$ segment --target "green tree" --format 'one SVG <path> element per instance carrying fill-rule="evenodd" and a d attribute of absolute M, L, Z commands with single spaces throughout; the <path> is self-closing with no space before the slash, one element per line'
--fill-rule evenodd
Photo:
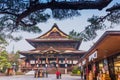
<path fill-rule="evenodd" d="M 17 64 L 15 65 L 16 67 L 16 71 L 18 69 L 19 63 L 20 54 L 17 52 L 16 53 L 12 53 L 8 54 L 8 58 L 9 62 L 13 65 L 13 64 Z"/>
<path fill-rule="evenodd" d="M 82 40 L 82 37 L 80 36 L 81 34 L 73 30 L 69 32 L 69 38 L 71 38 L 77 40 Z"/>
<path fill-rule="evenodd" d="M 8 55 L 6 51 L 2 51 L 1 53 L 0 51 L 0 70 L 3 72 L 5 72 L 7 68 L 10 68 L 11 66 L 11 65 L 8 59 Z"/>
<path fill-rule="evenodd" d="M 74 66 L 72 72 L 72 74 L 80 75 L 81 73 L 79 68 L 77 67 L 79 66 Z"/>

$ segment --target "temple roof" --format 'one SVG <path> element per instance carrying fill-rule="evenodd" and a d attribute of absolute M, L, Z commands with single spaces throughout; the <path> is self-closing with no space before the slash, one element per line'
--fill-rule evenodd
<path fill-rule="evenodd" d="M 59 29 L 57 25 L 55 23 L 50 30 L 42 35 L 36 38 L 30 39 L 26 39 L 35 49 L 27 51 L 21 51 L 20 54 L 25 55 L 38 54 L 42 54 L 46 53 L 45 54 L 52 53 L 56 54 L 55 53 L 59 54 L 63 53 L 61 54 L 65 53 L 63 54 L 67 54 L 71 53 L 69 54 L 76 53 L 80 53 L 82 52 L 78 50 L 80 45 L 82 41 L 83 40 L 76 40 L 68 37 L 70 36 L 68 35 Z"/>
<path fill-rule="evenodd" d="M 44 34 L 36 38 L 36 39 L 40 39 L 53 38 L 69 38 L 69 36 L 58 28 L 57 24 L 54 24 L 50 30 Z"/>
<path fill-rule="evenodd" d="M 48 53 L 60 53 L 60 51 L 55 49 L 56 48 L 51 47 L 47 49 L 43 51 L 42 50 L 43 54 Z"/>
<path fill-rule="evenodd" d="M 20 51 L 19 53 L 25 56 L 25 55 L 38 54 L 74 54 L 72 53 L 77 54 L 82 54 L 86 53 L 86 51 L 78 50 L 67 50 L 61 51 L 56 49 L 52 47 L 50 47 L 47 49 L 42 51 L 38 49 L 35 49 L 27 51 Z"/>
<path fill-rule="evenodd" d="M 45 42 L 58 41 L 62 42 L 63 41 L 72 42 L 70 41 L 74 42 L 78 41 L 68 37 L 70 36 L 68 35 L 62 31 L 58 28 L 57 24 L 54 24 L 50 30 L 42 35 L 36 38 L 32 39 L 26 39 L 31 45 L 33 41 L 33 43 L 36 42 Z"/>
<path fill-rule="evenodd" d="M 49 42 L 52 43 L 56 42 L 57 43 L 62 42 L 60 43 L 64 42 L 63 43 L 69 42 L 67 43 L 74 43 L 78 44 L 77 48 L 79 48 L 80 45 L 82 40 L 76 40 L 72 38 L 68 37 L 70 36 L 68 35 L 62 31 L 58 28 L 57 24 L 54 24 L 50 30 L 42 35 L 36 38 L 30 39 L 26 39 L 30 44 L 36 48 L 37 47 L 36 44 L 37 43 L 41 44 L 39 43 L 45 43 Z"/>

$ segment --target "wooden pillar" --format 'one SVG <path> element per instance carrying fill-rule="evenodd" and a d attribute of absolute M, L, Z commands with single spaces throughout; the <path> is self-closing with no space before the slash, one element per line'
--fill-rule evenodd
<path fill-rule="evenodd" d="M 41 68 L 42 66 L 43 61 L 42 63 L 42 57 L 41 60 Z"/>
<path fill-rule="evenodd" d="M 37 65 L 36 62 L 36 58 L 35 60 L 34 69 Z"/>
<path fill-rule="evenodd" d="M 28 66 L 29 67 L 31 67 L 30 61 L 29 59 Z"/>
<path fill-rule="evenodd" d="M 25 59 L 25 69 L 27 67 L 27 63 Z"/>
<path fill-rule="evenodd" d="M 31 67 L 30 61 L 30 59 L 31 61 L 30 56 L 28 56 L 28 60 L 27 67 Z"/>
<path fill-rule="evenodd" d="M 38 62 L 38 59 L 35 59 L 35 63 L 37 66 Z"/>
<path fill-rule="evenodd" d="M 65 74 L 67 74 L 67 65 L 68 67 L 67 62 L 67 58 L 65 58 Z"/>
<path fill-rule="evenodd" d="M 72 59 L 72 68 L 73 66 L 73 57 Z"/>
<path fill-rule="evenodd" d="M 36 65 L 38 69 L 39 66 L 39 57 L 37 57 Z"/>
<path fill-rule="evenodd" d="M 67 63 L 67 58 L 65 58 L 65 63 Z"/>
<path fill-rule="evenodd" d="M 43 59 L 39 58 L 40 67 L 42 67 L 42 60 Z"/>
<path fill-rule="evenodd" d="M 56 57 L 56 62 L 58 65 L 59 62 L 58 57 Z"/>
<path fill-rule="evenodd" d="M 46 56 L 46 62 L 48 65 L 48 56 Z"/>
<path fill-rule="evenodd" d="M 66 68 L 68 63 L 67 62 L 67 58 L 65 58 L 65 66 Z"/>
<path fill-rule="evenodd" d="M 37 59 L 37 64 L 39 64 L 39 56 Z"/>
<path fill-rule="evenodd" d="M 56 67 L 59 67 L 59 60 L 57 55 L 56 60 Z"/>
<path fill-rule="evenodd" d="M 46 60 L 45 64 L 46 70 L 49 64 L 48 56 L 46 56 Z"/>

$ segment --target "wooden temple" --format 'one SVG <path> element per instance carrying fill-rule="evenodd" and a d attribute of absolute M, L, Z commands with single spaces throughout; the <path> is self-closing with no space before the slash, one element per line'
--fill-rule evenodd
<path fill-rule="evenodd" d="M 36 38 L 32 39 L 26 39 L 35 49 L 27 51 L 23 51 L 19 52 L 21 55 L 25 56 L 24 61 L 24 65 L 21 65 L 21 69 L 24 70 L 31 70 L 42 67 L 54 67 L 65 68 L 69 68 L 75 65 L 77 65 L 81 57 L 84 55 L 85 51 L 79 50 L 79 47 L 82 41 L 83 40 L 76 40 L 72 38 L 70 38 L 67 34 L 60 30 L 56 24 L 54 24 L 52 28 L 49 31 L 42 35 Z"/>

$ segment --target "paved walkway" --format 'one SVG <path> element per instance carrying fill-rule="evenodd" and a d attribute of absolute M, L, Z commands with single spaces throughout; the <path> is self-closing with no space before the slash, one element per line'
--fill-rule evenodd
<path fill-rule="evenodd" d="M 62 75 L 62 79 L 56 79 L 56 75 L 54 75 L 50 74 L 49 76 L 48 74 L 48 78 L 34 78 L 34 76 L 30 76 L 29 74 L 29 76 L 27 75 L 13 76 L 0 76 L 0 80 L 80 80 L 80 77 L 78 76 L 74 76 L 66 75 Z"/>

